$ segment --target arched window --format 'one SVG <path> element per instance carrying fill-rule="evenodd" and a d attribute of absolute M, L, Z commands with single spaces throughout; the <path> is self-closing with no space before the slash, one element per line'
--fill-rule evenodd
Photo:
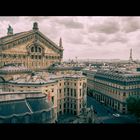
<path fill-rule="evenodd" d="M 37 46 L 35 46 L 35 52 L 37 52 Z"/>
<path fill-rule="evenodd" d="M 34 52 L 34 47 L 32 47 L 31 50 L 31 52 Z"/>
<path fill-rule="evenodd" d="M 38 49 L 41 54 L 41 48 L 39 47 Z"/>

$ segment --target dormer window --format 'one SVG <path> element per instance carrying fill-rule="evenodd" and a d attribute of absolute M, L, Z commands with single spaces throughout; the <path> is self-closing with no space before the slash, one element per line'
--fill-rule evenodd
<path fill-rule="evenodd" d="M 41 48 L 38 48 L 38 49 L 41 54 Z"/>

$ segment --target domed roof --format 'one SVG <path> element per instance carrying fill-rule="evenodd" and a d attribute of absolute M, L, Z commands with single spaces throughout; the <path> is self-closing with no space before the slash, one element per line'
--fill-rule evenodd
<path fill-rule="evenodd" d="M 19 72 L 28 71 L 28 72 L 32 71 L 27 68 L 21 65 L 9 64 L 10 65 L 6 65 L 1 68 L 0 69 L 1 74 L 2 73 L 13 72 Z"/>

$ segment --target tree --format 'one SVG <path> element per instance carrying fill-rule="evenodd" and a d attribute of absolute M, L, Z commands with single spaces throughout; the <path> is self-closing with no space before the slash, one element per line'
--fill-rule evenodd
<path fill-rule="evenodd" d="M 136 117 L 140 117 L 140 98 L 134 97 L 130 96 L 132 97 L 130 97 L 126 100 L 127 104 L 127 107 L 128 111 L 130 114 L 134 114 Z"/>

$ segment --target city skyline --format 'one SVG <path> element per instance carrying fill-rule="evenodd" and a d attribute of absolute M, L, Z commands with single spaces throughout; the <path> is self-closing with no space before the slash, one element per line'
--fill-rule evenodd
<path fill-rule="evenodd" d="M 57 44 L 59 44 L 60 36 L 62 39 L 64 51 L 64 59 L 75 59 L 76 56 L 79 59 L 129 59 L 129 54 L 131 47 L 133 50 L 133 59 L 139 59 L 139 55 L 140 51 L 139 47 L 140 43 L 139 39 L 140 35 L 140 17 L 100 17 L 95 17 L 97 16 L 92 17 L 84 16 L 79 17 L 77 16 L 73 17 L 57 16 L 59 17 L 51 16 L 37 16 L 25 16 L 27 17 L 21 16 L 13 16 L 9 17 L 0 17 L 0 37 L 6 36 L 7 32 L 8 25 L 11 25 L 15 34 L 21 32 L 31 30 L 33 22 L 38 22 L 39 30 L 45 35 L 52 40 Z"/>

